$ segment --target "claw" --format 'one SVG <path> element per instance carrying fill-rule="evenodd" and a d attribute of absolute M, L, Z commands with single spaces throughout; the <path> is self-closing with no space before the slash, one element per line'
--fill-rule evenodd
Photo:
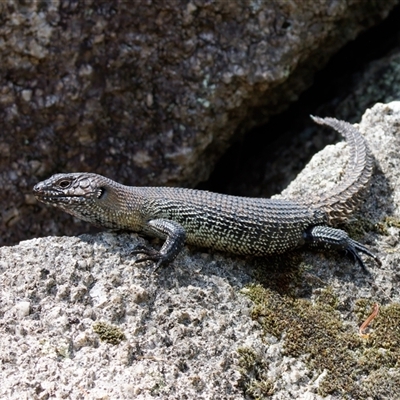
<path fill-rule="evenodd" d="M 371 252 L 364 246 L 360 243 L 350 238 L 349 239 L 349 246 L 347 250 L 347 251 L 351 252 L 358 262 L 359 262 L 363 269 L 367 269 L 366 268 L 361 258 L 357 252 L 360 252 L 365 254 L 369 256 L 375 260 L 379 266 L 383 266 L 381 261 L 376 255 Z"/>
<path fill-rule="evenodd" d="M 146 246 L 142 244 L 139 244 L 135 249 L 130 252 L 131 255 L 139 254 L 143 253 L 144 254 L 150 254 L 151 252 L 155 252 L 155 250 Z"/>
<path fill-rule="evenodd" d="M 139 245 L 134 249 L 136 250 L 131 251 L 131 255 L 143 254 L 143 257 L 138 258 L 135 262 L 136 263 L 140 263 L 148 261 L 155 262 L 156 266 L 154 270 L 154 272 L 158 270 L 162 265 L 165 261 L 165 260 L 162 254 L 158 251 L 152 248 L 147 247 L 144 245 Z"/>

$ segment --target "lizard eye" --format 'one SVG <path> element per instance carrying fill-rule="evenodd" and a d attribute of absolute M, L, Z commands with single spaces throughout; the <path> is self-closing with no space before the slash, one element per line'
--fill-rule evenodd
<path fill-rule="evenodd" d="M 63 189 L 67 189 L 71 184 L 71 181 L 69 180 L 61 180 L 58 184 L 59 187 Z"/>

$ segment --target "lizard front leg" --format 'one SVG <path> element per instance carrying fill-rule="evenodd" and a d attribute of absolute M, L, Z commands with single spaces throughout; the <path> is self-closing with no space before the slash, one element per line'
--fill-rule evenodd
<path fill-rule="evenodd" d="M 182 249 L 185 243 L 186 235 L 184 228 L 176 222 L 165 219 L 155 219 L 147 222 L 144 232 L 150 236 L 157 237 L 166 240 L 159 251 L 152 249 L 142 249 L 134 250 L 131 254 L 144 254 L 145 256 L 139 259 L 138 262 L 149 261 L 155 261 L 157 264 L 157 268 L 163 264 L 166 264 L 174 260 Z"/>

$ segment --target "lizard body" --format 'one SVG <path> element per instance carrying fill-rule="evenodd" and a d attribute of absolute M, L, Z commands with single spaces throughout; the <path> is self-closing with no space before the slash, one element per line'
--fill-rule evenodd
<path fill-rule="evenodd" d="M 331 118 L 313 118 L 317 123 L 330 126 L 342 133 L 350 144 L 350 159 L 343 181 L 330 192 L 312 199 L 270 199 L 233 196 L 192 189 L 164 187 L 137 187 L 125 186 L 97 174 L 83 173 L 57 174 L 35 186 L 34 194 L 40 201 L 57 207 L 81 219 L 106 228 L 131 230 L 147 236 L 158 237 L 165 240 L 160 250 L 146 249 L 136 251 L 146 255 L 140 261 L 155 260 L 158 264 L 172 262 L 186 242 L 197 246 L 210 248 L 238 254 L 259 256 L 280 253 L 306 245 L 319 248 L 344 250 L 350 254 L 364 267 L 360 252 L 368 255 L 379 261 L 366 247 L 350 238 L 343 230 L 333 228 L 327 225 L 345 220 L 358 204 L 372 174 L 372 157 L 364 139 L 355 127 L 348 123 Z"/>

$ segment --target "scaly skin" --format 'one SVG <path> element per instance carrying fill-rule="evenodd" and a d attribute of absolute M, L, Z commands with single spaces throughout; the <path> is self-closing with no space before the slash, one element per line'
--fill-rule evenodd
<path fill-rule="evenodd" d="M 281 253 L 305 245 L 327 249 L 343 250 L 350 254 L 364 267 L 359 252 L 369 255 L 380 263 L 377 257 L 361 244 L 349 238 L 346 232 L 327 226 L 328 223 L 344 220 L 359 202 L 360 194 L 367 186 L 372 173 L 372 158 L 364 139 L 351 124 L 331 118 L 313 118 L 317 123 L 331 126 L 345 136 L 350 146 L 350 162 L 343 181 L 335 190 L 315 200 L 303 199 L 283 200 L 240 197 L 182 188 L 156 187 L 131 187 L 122 185 L 100 175 L 88 173 L 57 174 L 35 186 L 34 193 L 38 200 L 57 207 L 81 219 L 106 228 L 131 230 L 147 236 L 156 237 L 166 240 L 160 250 L 146 249 L 136 251 L 146 255 L 140 261 L 155 260 L 158 264 L 172 262 L 186 242 L 197 246 L 210 248 L 238 254 L 259 256 Z"/>

